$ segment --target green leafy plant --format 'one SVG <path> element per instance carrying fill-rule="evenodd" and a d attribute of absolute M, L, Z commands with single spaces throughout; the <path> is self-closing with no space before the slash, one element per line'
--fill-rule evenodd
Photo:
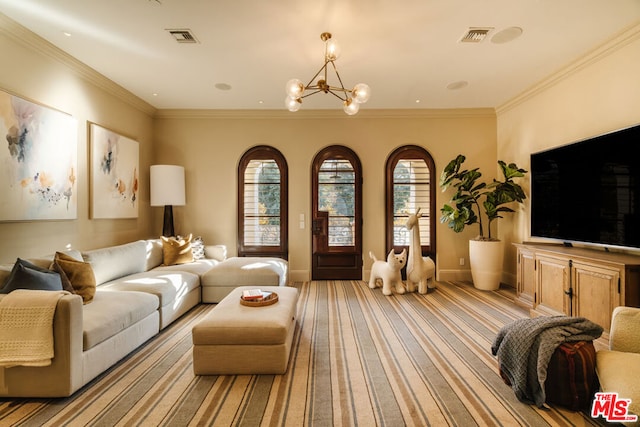
<path fill-rule="evenodd" d="M 526 198 L 524 191 L 513 179 L 524 177 L 527 171 L 518 167 L 514 162 L 507 165 L 504 161 L 498 161 L 504 180 L 500 181 L 494 179 L 492 183 L 478 182 L 482 175 L 478 168 L 469 170 L 465 169 L 461 170 L 463 162 L 467 159 L 462 155 L 458 155 L 454 160 L 450 161 L 443 171 L 440 178 L 440 186 L 443 192 L 452 187 L 456 190 L 449 203 L 442 206 L 440 222 L 445 223 L 455 232 L 460 232 L 468 225 L 479 223 L 479 233 L 478 240 L 494 240 L 491 235 L 491 223 L 497 219 L 502 218 L 501 213 L 511 213 L 516 211 L 505 205 L 514 202 L 522 203 Z M 483 215 L 488 219 L 488 232 L 486 237 L 483 225 Z"/>

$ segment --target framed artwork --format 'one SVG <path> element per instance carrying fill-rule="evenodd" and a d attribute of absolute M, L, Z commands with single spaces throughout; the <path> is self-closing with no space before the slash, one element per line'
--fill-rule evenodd
<path fill-rule="evenodd" d="M 0 146 L 0 221 L 61 220 L 77 219 L 77 122 L 72 116 L 54 109 L 35 103 L 0 89 L 0 135 L 4 142 Z"/>
<path fill-rule="evenodd" d="M 139 166 L 139 149 L 138 142 L 93 123 L 89 123 L 91 150 L 91 218 L 97 219 L 108 218 L 138 218 L 138 212 L 139 180 L 138 176 Z"/>

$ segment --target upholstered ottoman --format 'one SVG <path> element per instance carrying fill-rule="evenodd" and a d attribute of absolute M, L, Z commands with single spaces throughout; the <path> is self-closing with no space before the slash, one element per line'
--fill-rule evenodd
<path fill-rule="evenodd" d="M 251 286 L 255 288 L 261 288 L 267 286 L 286 286 L 288 282 L 288 264 L 286 260 L 273 257 L 231 257 L 216 265 L 207 272 L 201 276 L 202 302 L 207 303 L 215 303 L 219 302 L 234 289 L 240 286 Z"/>
<path fill-rule="evenodd" d="M 289 287 L 260 287 L 264 291 L 272 291 L 278 294 L 278 301 L 271 305 L 256 307 L 245 306 L 240 303 L 240 297 L 243 289 L 255 289 L 254 285 L 234 289 L 202 320 L 192 328 L 193 348 L 193 368 L 196 375 L 278 374 L 286 372 L 295 329 L 298 292 L 297 288 Z"/>

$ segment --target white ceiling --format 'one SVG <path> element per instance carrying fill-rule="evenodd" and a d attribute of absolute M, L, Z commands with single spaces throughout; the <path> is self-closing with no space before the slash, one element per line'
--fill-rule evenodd
<path fill-rule="evenodd" d="M 340 44 L 343 55 L 335 62 L 346 87 L 362 82 L 371 85 L 372 97 L 363 109 L 455 108 L 497 107 L 558 70 L 640 21 L 640 0 L 225 0 L 0 0 L 1 12 L 159 109 L 284 109 L 284 85 L 290 78 L 297 77 L 306 83 L 322 65 L 324 44 L 320 39 L 321 32 L 329 31 Z M 330 95 L 318 94 L 304 100 L 303 109 L 340 108 L 339 101 Z M 461 43 L 460 39 L 470 27 L 493 27 L 488 36 L 482 43 Z M 179 45 L 165 29 L 190 29 L 200 43 Z M 511 42 L 499 44 L 492 41 L 492 36 L 511 27 L 522 27 L 523 34 Z M 447 89 L 448 84 L 467 81 L 467 87 L 455 90 Z M 218 90 L 217 84 L 230 85 L 230 90 Z"/>

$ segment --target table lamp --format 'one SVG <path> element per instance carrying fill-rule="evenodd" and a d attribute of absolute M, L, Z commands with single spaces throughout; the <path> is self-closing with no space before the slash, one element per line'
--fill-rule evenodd
<path fill-rule="evenodd" d="M 164 206 L 163 236 L 168 237 L 175 236 L 172 206 L 185 206 L 185 180 L 184 167 L 175 165 L 152 165 L 150 168 L 150 206 Z"/>

